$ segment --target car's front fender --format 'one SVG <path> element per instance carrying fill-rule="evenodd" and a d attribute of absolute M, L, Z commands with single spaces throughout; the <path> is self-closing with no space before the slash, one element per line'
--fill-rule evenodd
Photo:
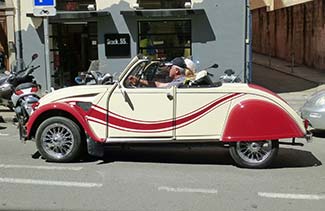
<path fill-rule="evenodd" d="M 285 138 L 304 137 L 305 133 L 299 126 L 294 118 L 286 111 L 281 107 L 274 103 L 273 103 L 259 99 L 246 99 L 235 105 L 231 110 L 228 117 L 222 137 L 222 141 L 227 142 L 247 141 L 268 140 L 273 140 Z"/>
<path fill-rule="evenodd" d="M 54 115 L 54 116 L 58 116 L 62 114 L 67 114 L 69 115 L 64 115 L 71 118 L 77 122 L 91 139 L 96 141 L 99 142 L 103 142 L 105 141 L 96 136 L 89 126 L 85 118 L 87 114 L 83 109 L 74 104 L 58 102 L 54 103 L 52 103 L 42 106 L 35 111 L 31 116 L 28 121 L 26 125 L 27 139 L 30 139 L 33 134 L 44 119 L 48 118 Z"/>

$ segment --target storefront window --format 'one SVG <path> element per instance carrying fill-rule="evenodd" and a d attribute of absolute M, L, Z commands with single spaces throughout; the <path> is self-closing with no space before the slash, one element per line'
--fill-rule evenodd
<path fill-rule="evenodd" d="M 184 8 L 185 2 L 191 2 L 191 0 L 138 0 L 139 6 L 144 9 L 165 9 L 180 8 Z"/>
<path fill-rule="evenodd" d="M 86 11 L 90 10 L 88 8 L 89 5 L 96 5 L 96 0 L 59 0 L 61 1 L 56 1 L 56 9 L 62 11 Z M 92 9 L 94 9 L 93 7 Z"/>
<path fill-rule="evenodd" d="M 80 74 L 80 72 L 84 72 L 88 70 L 91 60 L 98 60 L 98 52 L 97 29 L 97 22 L 83 22 L 70 24 L 68 22 L 64 23 L 51 23 L 50 47 L 50 55 L 51 59 L 52 69 L 53 84 L 54 88 L 62 88 L 60 87 L 75 85 L 74 78 Z"/>
<path fill-rule="evenodd" d="M 142 21 L 138 22 L 139 37 L 138 38 L 138 52 L 154 59 L 165 59 L 170 60 L 178 56 L 191 57 L 191 20 L 166 20 L 164 21 Z"/>

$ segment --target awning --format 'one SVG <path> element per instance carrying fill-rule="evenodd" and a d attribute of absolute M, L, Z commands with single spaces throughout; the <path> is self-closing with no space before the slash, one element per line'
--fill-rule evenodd
<path fill-rule="evenodd" d="M 52 16 L 48 18 L 50 18 L 50 21 L 54 21 L 71 20 L 97 20 L 97 18 L 102 17 L 106 17 L 111 16 L 110 12 L 106 11 L 57 11 L 56 16 Z M 32 14 L 34 13 L 29 13 L 28 12 L 27 17 L 36 17 Z"/>
<path fill-rule="evenodd" d="M 136 10 L 131 10 L 121 11 L 120 13 L 125 16 L 129 16 L 146 17 L 187 17 L 193 15 L 200 15 L 205 14 L 205 13 L 204 9 L 144 9 L 138 10 L 140 9 Z"/>
<path fill-rule="evenodd" d="M 295 5 L 309 2 L 314 0 L 250 0 L 250 8 L 251 10 L 258 9 L 264 7 L 268 8 L 267 9 L 267 11 L 272 11 L 278 9 L 280 9 L 293 6 Z"/>

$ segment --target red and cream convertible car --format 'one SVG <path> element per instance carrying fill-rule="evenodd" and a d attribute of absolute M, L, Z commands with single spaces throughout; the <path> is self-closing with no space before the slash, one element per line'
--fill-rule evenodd
<path fill-rule="evenodd" d="M 150 81 L 158 77 L 164 79 L 164 68 L 159 61 L 151 61 L 139 55 L 130 62 L 115 84 L 108 85 L 75 86 L 57 90 L 44 96 L 27 122 L 25 140 L 35 139 L 37 148 L 42 156 L 48 161 L 63 162 L 68 162 L 78 159 L 80 155 L 88 151 L 90 155 L 102 156 L 104 152 L 104 145 L 124 143 L 220 143 L 229 148 L 231 156 L 238 166 L 250 168 L 263 168 L 269 165 L 276 156 L 279 148 L 279 139 L 303 137 L 308 139 L 309 135 L 306 129 L 308 122 L 304 122 L 288 104 L 274 93 L 261 87 L 254 85 L 236 83 L 228 84 L 213 84 L 203 71 L 198 73 L 197 79 L 181 87 L 160 88 L 152 87 L 143 87 L 139 84 L 131 84 L 128 79 L 130 75 Z"/>

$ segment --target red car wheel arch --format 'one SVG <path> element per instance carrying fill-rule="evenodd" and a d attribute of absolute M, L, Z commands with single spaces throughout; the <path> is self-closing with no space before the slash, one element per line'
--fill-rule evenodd
<path fill-rule="evenodd" d="M 241 102 L 233 108 L 230 112 L 224 131 L 222 138 L 222 141 L 227 142 L 247 141 L 268 140 L 272 140 L 284 138 L 301 137 L 305 136 L 303 132 L 292 117 L 284 110 L 278 106 L 269 102 L 261 100 L 246 100 Z"/>

